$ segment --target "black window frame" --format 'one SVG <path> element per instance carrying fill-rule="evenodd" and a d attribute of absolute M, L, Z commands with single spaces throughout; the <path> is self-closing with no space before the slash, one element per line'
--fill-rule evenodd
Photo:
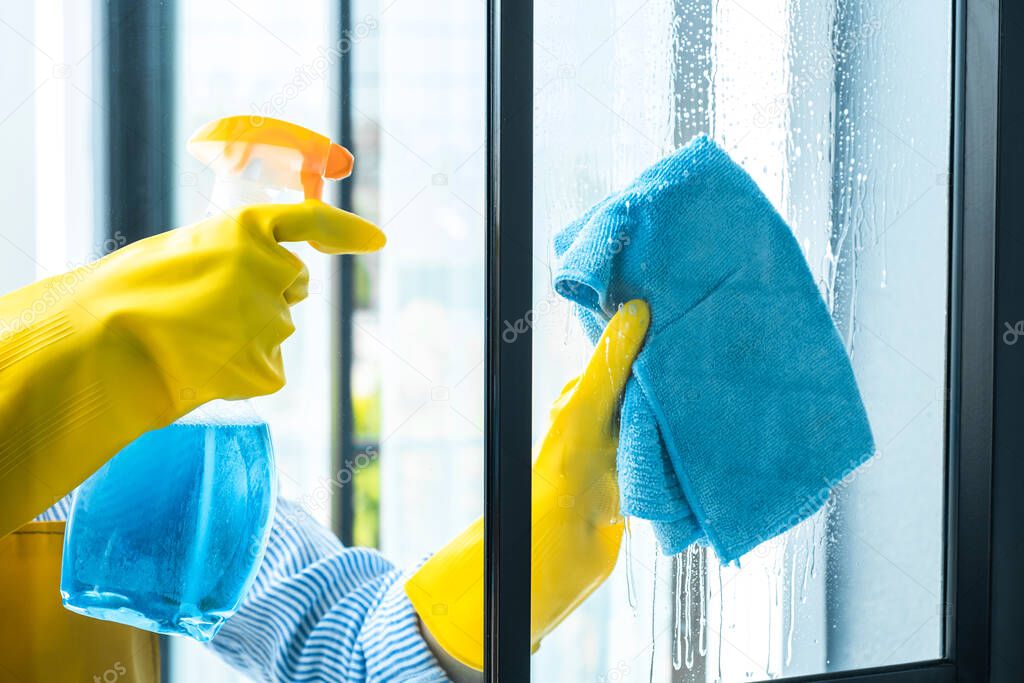
<path fill-rule="evenodd" d="M 529 326 L 510 344 L 501 339 L 505 321 L 528 320 L 532 304 L 533 90 L 533 0 L 488 0 L 487 55 L 487 168 L 485 355 L 485 568 L 484 669 L 486 681 L 530 681 L 531 535 L 532 331 Z"/>

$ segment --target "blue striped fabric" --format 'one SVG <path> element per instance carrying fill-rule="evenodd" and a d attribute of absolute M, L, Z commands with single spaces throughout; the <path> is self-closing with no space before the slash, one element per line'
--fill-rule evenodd
<path fill-rule="evenodd" d="M 315 522 L 300 506 L 279 499 L 266 554 L 254 584 L 239 610 L 208 645 L 231 665 L 257 681 L 368 683 L 403 681 L 426 683 L 449 680 L 427 647 L 419 631 L 416 615 L 403 590 L 405 575 L 373 549 L 344 547 L 333 534 Z M 65 520 L 70 508 L 70 495 L 36 518 L 41 521 Z"/>

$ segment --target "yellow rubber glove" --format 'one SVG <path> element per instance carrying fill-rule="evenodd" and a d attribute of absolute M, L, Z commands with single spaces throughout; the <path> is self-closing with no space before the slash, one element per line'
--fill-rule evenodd
<path fill-rule="evenodd" d="M 198 405 L 215 398 L 244 398 L 274 392 L 285 383 L 279 344 L 293 332 L 289 307 L 307 295 L 308 273 L 302 261 L 278 242 L 310 240 L 318 250 L 329 253 L 363 253 L 381 248 L 386 240 L 382 232 L 367 221 L 314 200 L 300 204 L 252 206 L 142 240 L 69 273 L 41 281 L 0 298 L 0 538 L 21 525 L 70 491 L 128 443 L 146 431 L 165 426 Z"/>
<path fill-rule="evenodd" d="M 619 511 L 615 468 L 620 400 L 634 360 L 642 344 L 649 322 L 648 306 L 642 301 L 630 301 L 611 319 L 583 374 L 568 384 L 550 408 L 550 425 L 537 450 L 532 477 L 532 596 L 531 627 L 533 648 L 609 576 L 617 559 L 624 526 Z M 405 590 L 426 629 L 444 651 L 463 664 L 480 672 L 483 668 L 484 567 L 482 519 L 477 521 L 424 563 L 405 584 Z"/>

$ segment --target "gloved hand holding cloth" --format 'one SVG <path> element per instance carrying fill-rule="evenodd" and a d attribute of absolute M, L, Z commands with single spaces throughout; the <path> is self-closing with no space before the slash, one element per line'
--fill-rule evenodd
<path fill-rule="evenodd" d="M 822 507 L 833 486 L 874 454 L 871 432 L 846 351 L 792 232 L 746 172 L 703 135 L 644 171 L 629 187 L 611 195 L 555 236 L 555 291 L 575 303 L 579 319 L 591 340 L 597 340 L 619 303 L 635 298 L 647 300 L 653 313 L 650 331 L 625 392 L 617 461 L 622 513 L 651 520 L 664 553 L 675 554 L 696 541 L 712 545 L 721 561 L 731 562 L 757 545 L 789 529 Z"/>
<path fill-rule="evenodd" d="M 361 253 L 379 250 L 387 240 L 378 228 L 356 216 L 311 199 L 305 203 L 250 206 L 142 240 L 69 273 L 40 281 L 0 298 L 0 513 L 0 536 L 7 534 L 61 498 L 139 434 L 165 425 L 213 398 L 240 399 L 274 392 L 284 384 L 280 344 L 294 331 L 289 307 L 307 296 L 308 272 L 301 260 L 279 243 L 306 240 L 325 253 Z"/>
<path fill-rule="evenodd" d="M 568 383 L 551 406 L 549 426 L 537 449 L 532 474 L 531 632 L 534 647 L 608 577 L 617 561 L 624 525 L 619 513 L 615 468 L 619 408 L 632 363 L 644 340 L 651 314 L 644 301 L 630 301 L 609 321 L 583 374 Z M 405 590 L 428 632 L 454 659 L 475 670 L 483 669 L 484 603 L 484 531 L 480 519 L 425 562 L 406 584 Z"/>

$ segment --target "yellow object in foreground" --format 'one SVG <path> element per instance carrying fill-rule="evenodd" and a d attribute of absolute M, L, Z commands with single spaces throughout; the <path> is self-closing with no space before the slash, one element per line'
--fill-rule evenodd
<path fill-rule="evenodd" d="M 5 616 L 0 622 L 0 680 L 4 683 L 52 683 L 60 681 L 117 681 L 121 683 L 157 683 L 160 678 L 159 640 L 155 634 L 77 615 L 63 608 L 58 590 L 65 522 L 35 522 L 24 526 L 0 541 L 0 585 L 5 587 L 0 593 L 0 612 Z"/>
<path fill-rule="evenodd" d="M 307 296 L 308 272 L 302 261 L 279 242 L 306 241 L 326 253 L 361 253 L 379 250 L 386 241 L 382 231 L 359 217 L 311 199 L 303 203 L 250 206 L 137 242 L 77 270 L 41 281 L 0 298 L 0 537 L 9 533 L 60 499 L 142 432 L 165 426 L 197 406 L 215 398 L 240 399 L 274 392 L 285 383 L 279 344 L 294 331 L 289 307 Z"/>
<path fill-rule="evenodd" d="M 531 627 L 533 648 L 607 578 L 616 563 L 624 525 L 619 513 L 615 467 L 620 399 L 649 325 L 649 309 L 643 301 L 631 301 L 611 319 L 583 374 L 568 384 L 550 408 L 550 425 L 537 451 L 532 478 L 532 602 Z M 482 519 L 477 521 L 433 556 L 409 579 L 404 588 L 425 627 L 448 654 L 475 670 L 483 670 L 484 570 Z"/>

